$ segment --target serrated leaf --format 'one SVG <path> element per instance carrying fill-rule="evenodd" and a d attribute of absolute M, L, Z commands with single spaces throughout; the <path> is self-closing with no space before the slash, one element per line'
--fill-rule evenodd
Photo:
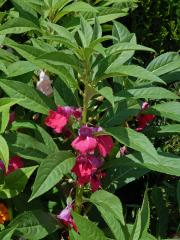
<path fill-rule="evenodd" d="M 20 18 L 15 18 L 8 21 L 2 25 L 0 27 L 0 34 L 13 34 L 11 33 L 17 34 L 27 32 L 33 30 L 40 31 L 40 28 L 32 22 L 26 19 L 22 18 L 18 17 Z"/>
<path fill-rule="evenodd" d="M 8 228 L 10 229 L 6 229 L 0 232 L 0 239 L 3 240 L 11 240 L 12 238 L 12 236 L 15 230 L 15 228 Z"/>
<path fill-rule="evenodd" d="M 97 91 L 103 96 L 111 103 L 112 107 L 114 107 L 114 98 L 112 88 L 108 87 L 104 87 L 98 90 Z"/>
<path fill-rule="evenodd" d="M 45 237 L 58 229 L 58 224 L 56 220 L 48 213 L 44 212 L 41 210 L 36 210 L 34 211 L 30 211 L 22 213 L 19 215 L 14 219 L 11 222 L 11 223 L 7 226 L 11 228 L 14 227 L 22 234 L 22 236 L 28 239 L 32 239 L 36 240 L 45 238 Z"/>
<path fill-rule="evenodd" d="M 138 99 L 142 98 L 149 99 L 179 99 L 179 96 L 178 96 L 172 92 L 164 88 L 158 87 L 148 87 L 144 88 L 139 88 L 133 89 L 123 90 L 117 93 L 116 92 L 115 101 L 122 100 L 122 98 L 133 98 Z"/>
<path fill-rule="evenodd" d="M 34 184 L 32 194 L 29 201 L 43 194 L 53 187 L 54 186 L 61 180 L 64 175 L 71 171 L 72 168 L 75 162 L 75 160 L 72 154 L 72 153 L 65 151 L 62 151 L 58 152 L 48 156 L 41 164 L 38 170 Z"/>
<path fill-rule="evenodd" d="M 8 77 L 13 77 L 25 74 L 26 73 L 36 70 L 38 68 L 35 65 L 27 61 L 16 61 L 16 62 L 9 65 L 7 69 L 8 75 Z"/>
<path fill-rule="evenodd" d="M 136 153 L 126 155 L 125 157 L 122 157 L 122 162 L 123 160 L 125 165 L 130 167 L 134 166 L 138 167 L 138 166 L 150 169 L 151 170 L 159 172 L 176 176 L 180 176 L 180 159 L 178 156 L 171 154 L 164 153 L 162 152 L 158 154 L 158 158 L 159 162 L 158 162 L 153 158 L 145 153 L 141 153 L 141 154 L 136 152 Z"/>
<path fill-rule="evenodd" d="M 5 130 L 9 122 L 9 116 L 10 118 L 9 109 L 8 108 L 6 109 L 0 113 L 1 120 L 0 123 L 0 133 L 4 133 Z"/>
<path fill-rule="evenodd" d="M 140 133 L 137 132 L 129 128 L 115 127 L 113 128 L 104 129 L 106 130 L 104 131 L 114 137 L 117 141 L 122 143 L 127 146 L 140 152 L 143 152 L 150 156 L 158 162 L 158 155 L 154 147 L 147 137 L 144 134 Z"/>
<path fill-rule="evenodd" d="M 146 112 L 153 113 L 160 116 L 174 120 L 180 122 L 180 103 L 178 102 L 165 102 L 167 103 L 158 104 L 154 106 L 153 106 L 147 110 L 146 111 Z"/>
<path fill-rule="evenodd" d="M 95 223 L 92 222 L 86 218 L 82 217 L 84 216 L 78 215 L 78 214 L 74 212 L 73 215 L 73 217 L 77 226 L 79 232 L 82 239 L 91 240 L 96 240 L 94 239 L 102 240 L 106 240 L 106 238 L 103 232 L 97 227 Z"/>
<path fill-rule="evenodd" d="M 158 76 L 160 76 L 174 70 L 178 68 L 180 68 L 180 63 L 177 62 L 180 62 L 180 58 L 178 53 L 176 52 L 168 52 L 163 54 L 162 54 L 156 58 L 151 61 L 147 67 L 147 71 L 148 70 L 152 72 Z"/>
<path fill-rule="evenodd" d="M 0 79 L 0 86 L 10 97 L 14 97 L 18 99 L 24 99 L 18 103 L 20 105 L 24 107 L 33 111 L 38 112 L 43 114 L 47 114 L 49 109 L 54 107 L 53 106 L 53 105 L 49 99 L 45 96 L 30 86 L 27 85 L 27 84 L 16 81 L 3 79 Z"/>
<path fill-rule="evenodd" d="M 16 104 L 22 100 L 23 99 L 13 98 L 1 98 L 0 103 L 0 112 L 2 112 L 6 110 L 9 110 L 10 107 Z"/>
<path fill-rule="evenodd" d="M 8 168 L 9 162 L 9 149 L 8 145 L 6 141 L 2 135 L 0 135 L 0 158 L 4 164 L 7 171 Z"/>
<path fill-rule="evenodd" d="M 125 224 L 123 214 L 123 210 L 122 205 L 118 197 L 117 197 L 111 193 L 108 192 L 104 190 L 100 190 L 98 191 L 97 191 L 91 195 L 90 200 L 91 201 L 98 206 L 100 206 L 104 208 L 105 210 L 110 211 L 111 211 L 114 216 L 117 220 L 121 222 L 122 226 L 123 225 Z"/>
<path fill-rule="evenodd" d="M 8 143 L 11 150 L 15 155 L 18 155 L 26 159 L 37 161 L 38 163 L 45 159 L 49 153 L 49 149 L 46 145 L 34 138 L 26 134 L 20 133 L 9 133 L 5 135 L 5 138 Z"/>
<path fill-rule="evenodd" d="M 19 128 L 28 128 L 33 129 L 36 133 L 39 132 L 39 134 L 40 134 L 43 141 L 46 146 L 46 149 L 47 147 L 49 153 L 57 152 L 59 150 L 56 144 L 53 139 L 49 133 L 45 131 L 45 129 L 40 126 L 39 125 L 34 123 L 34 122 L 27 121 L 23 121 L 19 122 L 15 121 L 12 124 L 12 125 L 11 129 L 13 130 L 17 130 Z"/>
<path fill-rule="evenodd" d="M 112 64 L 105 72 L 106 75 L 110 77 L 111 75 L 112 77 L 119 76 L 130 76 L 134 77 L 139 78 L 150 81 L 151 82 L 158 82 L 163 83 L 165 82 L 158 77 L 152 73 L 141 67 L 136 65 L 124 65 L 120 66 L 116 64 Z M 104 78 L 103 76 L 99 78 L 101 79 L 102 77 L 102 79 Z"/>
<path fill-rule="evenodd" d="M 157 132 L 160 133 L 180 133 L 180 124 L 170 124 L 172 125 L 161 126 L 159 131 Z"/>
<path fill-rule="evenodd" d="M 12 198 L 20 194 L 24 189 L 27 183 L 29 178 L 35 170 L 38 167 L 36 166 L 31 166 L 33 167 L 20 168 L 13 172 L 9 174 L 5 177 L 5 181 L 3 185 L 0 186 L 0 198 L 3 199 L 7 199 Z"/>

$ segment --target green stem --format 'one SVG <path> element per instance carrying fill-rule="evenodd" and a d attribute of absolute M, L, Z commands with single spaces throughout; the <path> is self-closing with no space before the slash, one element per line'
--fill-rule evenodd
<path fill-rule="evenodd" d="M 78 187 L 77 185 L 76 192 L 76 198 L 75 207 L 75 211 L 78 213 L 80 213 L 81 209 L 82 200 L 83 194 L 83 187 Z"/>

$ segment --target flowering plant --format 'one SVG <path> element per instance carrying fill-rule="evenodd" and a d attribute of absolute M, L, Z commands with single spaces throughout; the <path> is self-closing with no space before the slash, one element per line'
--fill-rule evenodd
<path fill-rule="evenodd" d="M 166 75 L 180 68 L 179 55 L 173 52 L 163 54 L 152 60 L 146 68 L 136 65 L 134 55 L 136 51 L 143 51 L 154 52 L 153 49 L 137 44 L 135 34 L 130 33 L 124 25 L 116 21 L 110 26 L 112 34 L 103 33 L 101 24 L 110 20 L 102 21 L 102 16 L 97 14 L 93 19 L 83 14 L 75 16 L 79 21 L 77 25 L 68 27 L 58 25 L 59 20 L 68 12 L 79 12 L 77 6 L 86 7 L 80 0 L 77 5 L 71 1 L 57 1 L 53 10 L 44 16 L 36 5 L 41 5 L 41 1 L 27 1 L 21 10 L 18 0 L 13 0 L 20 16 L 33 17 L 30 25 L 21 22 L 22 26 L 13 26 L 12 21 L 19 23 L 18 17 L 8 21 L 0 27 L 3 47 L 2 51 L 2 60 L 0 81 L 1 95 L 0 109 L 1 117 L 0 154 L 1 158 L 0 167 L 0 198 L 9 208 L 8 214 L 4 204 L 0 213 L 0 221 L 3 225 L 0 239 L 9 239 L 13 237 L 29 239 L 67 239 L 74 240 L 78 239 L 97 240 L 113 239 L 118 240 L 144 240 L 157 239 L 147 231 L 150 227 L 150 202 L 147 198 L 151 188 L 146 187 L 141 205 L 134 218 L 128 219 L 125 214 L 121 201 L 114 193 L 123 186 L 154 171 L 180 177 L 180 160 L 178 156 L 166 153 L 156 147 L 156 140 L 168 132 L 179 133 L 179 124 L 170 121 L 180 122 L 180 109 L 179 96 L 166 89 Z M 13 40 L 13 34 L 29 32 L 24 43 Z M 159 124 L 159 119 L 169 119 L 168 125 Z M 34 6 L 28 16 L 26 8 L 28 4 Z M 91 6 L 88 12 L 96 12 L 98 8 Z M 13 52 L 6 52 L 6 48 L 11 48 Z M 55 11 L 55 7 L 63 10 L 59 12 Z M 53 28 L 47 32 L 48 25 Z M 42 19 L 38 18 L 41 13 Z M 53 1 L 43 1 L 48 3 Z"/>

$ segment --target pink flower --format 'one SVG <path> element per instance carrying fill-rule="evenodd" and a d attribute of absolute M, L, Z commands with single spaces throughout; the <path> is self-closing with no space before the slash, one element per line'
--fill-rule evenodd
<path fill-rule="evenodd" d="M 136 131 L 142 131 L 148 124 L 150 122 L 155 118 L 155 115 L 151 114 L 139 114 L 141 115 L 137 116 L 138 126 L 137 125 Z M 143 102 L 141 110 L 141 113 L 144 109 L 145 110 L 149 108 L 149 106 L 148 102 Z"/>
<path fill-rule="evenodd" d="M 65 127 L 68 121 L 68 120 L 67 116 L 65 116 L 59 113 L 52 110 L 50 110 L 49 113 L 48 117 L 46 117 L 45 122 L 46 125 L 52 128 L 53 128 L 56 133 L 61 133 L 63 128 Z"/>
<path fill-rule="evenodd" d="M 57 216 L 58 219 L 62 221 L 64 225 L 68 227 L 69 225 L 71 228 L 75 228 L 74 229 L 77 233 L 77 227 L 71 215 L 72 207 L 72 205 L 70 204 L 68 204 L 65 209 L 62 210 Z"/>
<path fill-rule="evenodd" d="M 24 166 L 24 164 L 21 158 L 22 157 L 16 156 L 14 156 L 10 159 L 7 172 L 5 174 L 7 175 L 12 172 L 20 168 L 23 168 Z M 5 169 L 4 165 L 2 161 L 0 161 L 0 167 L 4 172 L 5 170 Z"/>
<path fill-rule="evenodd" d="M 104 135 L 96 137 L 97 143 L 97 147 L 99 152 L 101 156 L 106 157 L 108 153 L 109 154 L 110 153 L 112 148 L 113 148 L 113 141 L 111 137 L 107 135 Z"/>
<path fill-rule="evenodd" d="M 92 190 L 100 187 L 100 178 L 97 178 L 96 176 L 98 168 L 100 168 L 101 167 L 103 162 L 102 161 L 100 157 L 98 157 L 91 155 L 79 155 L 76 159 L 76 163 L 72 170 L 76 175 L 78 184 L 82 186 L 85 184 L 90 183 Z"/>
<path fill-rule="evenodd" d="M 102 131 L 102 128 L 83 126 L 79 129 L 79 136 L 73 141 L 71 145 L 74 149 L 82 154 L 89 153 L 94 153 L 94 152 L 96 148 L 99 152 L 101 156 L 106 157 L 110 152 L 113 147 L 113 141 L 111 137 L 107 135 L 95 136 L 95 133 Z"/>
<path fill-rule="evenodd" d="M 52 94 L 53 90 L 52 89 L 52 85 L 51 87 L 52 82 L 49 77 L 45 72 L 41 70 L 39 76 L 39 81 L 37 82 L 36 89 L 43 93 L 44 95 L 48 96 Z"/>
<path fill-rule="evenodd" d="M 57 111 L 50 110 L 48 116 L 45 120 L 45 124 L 50 127 L 53 128 L 56 133 L 60 133 L 64 131 L 67 132 L 67 128 L 64 127 L 67 125 L 67 124 L 70 117 L 73 116 L 77 119 L 79 119 L 81 116 L 81 109 L 79 108 L 72 107 L 68 106 L 62 107 L 63 106 L 58 106 L 57 109 Z"/>

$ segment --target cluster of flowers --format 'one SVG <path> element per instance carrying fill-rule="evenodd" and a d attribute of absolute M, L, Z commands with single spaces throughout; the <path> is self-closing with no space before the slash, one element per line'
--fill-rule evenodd
<path fill-rule="evenodd" d="M 10 215 L 9 212 L 7 208 L 4 204 L 5 203 L 0 203 L 0 224 L 4 224 L 5 221 L 10 221 L 11 217 L 10 219 Z"/>
<path fill-rule="evenodd" d="M 79 128 L 78 135 L 71 143 L 72 148 L 76 151 L 77 155 L 75 164 L 71 171 L 76 175 L 77 179 L 77 184 L 82 187 L 86 184 L 90 184 L 91 188 L 93 192 L 101 187 L 100 179 L 106 175 L 100 170 L 100 169 L 104 162 L 103 158 L 107 156 L 111 151 L 113 147 L 113 141 L 111 137 L 107 135 L 100 135 L 103 129 L 100 127 L 95 127 L 84 125 Z M 67 127 L 69 121 L 72 117 L 79 121 L 81 118 L 82 113 L 80 108 L 71 107 L 67 106 L 66 107 L 58 106 L 56 111 L 50 110 L 49 114 L 45 120 L 45 124 L 53 129 L 57 133 L 62 133 L 70 131 Z M 67 226 L 73 227 L 76 231 L 76 227 L 71 215 L 72 205 L 68 204 L 67 206 L 57 217 Z"/>

